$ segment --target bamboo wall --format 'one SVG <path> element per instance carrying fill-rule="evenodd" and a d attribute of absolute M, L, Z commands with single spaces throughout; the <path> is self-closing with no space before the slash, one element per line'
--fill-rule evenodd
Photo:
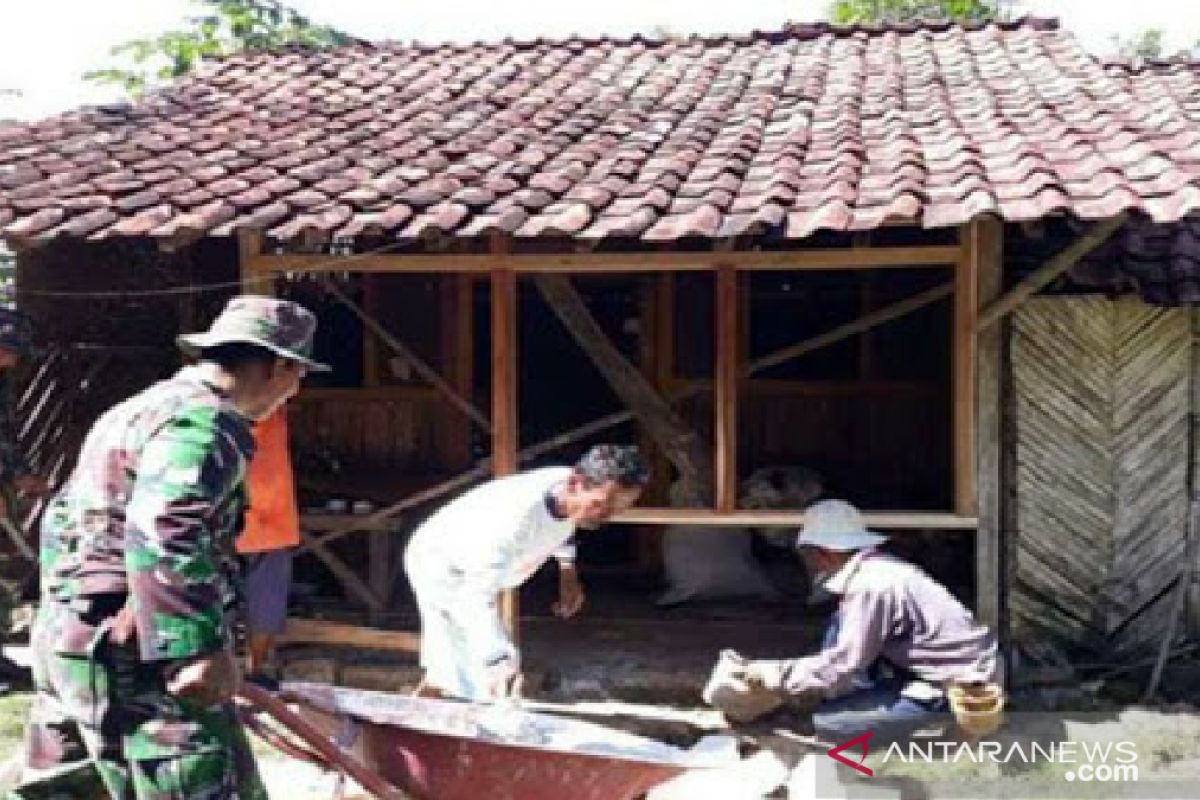
<path fill-rule="evenodd" d="M 1096 297 L 1051 297 L 1029 300 L 1015 315 L 1011 341 L 1015 484 L 1010 605 L 1017 640 L 1046 639 L 1087 654 L 1117 657 L 1155 649 L 1168 623 L 1186 540 L 1191 458 L 1195 447 L 1190 429 L 1192 385 L 1196 379 L 1189 309 L 1157 309 L 1132 298 L 1114 301 Z"/>
<path fill-rule="evenodd" d="M 22 388 L 15 399 L 20 443 L 35 468 L 52 479 L 62 480 L 72 467 L 80 444 L 95 419 L 108 408 L 174 371 L 181 362 L 173 339 L 180 330 L 191 330 L 207 321 L 237 288 L 236 250 L 230 241 L 206 241 L 174 253 L 162 253 L 151 243 L 120 240 L 100 244 L 63 242 L 18 255 L 17 304 L 32 317 L 43 352 L 31 363 L 22 365 L 16 384 Z M 198 293 L 172 291 L 193 284 L 211 285 L 211 289 Z"/>

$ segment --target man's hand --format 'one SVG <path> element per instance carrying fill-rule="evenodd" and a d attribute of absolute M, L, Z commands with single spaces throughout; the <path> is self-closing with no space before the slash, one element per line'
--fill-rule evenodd
<path fill-rule="evenodd" d="M 241 677 L 236 658 L 229 650 L 225 649 L 189 661 L 175 671 L 167 680 L 167 689 L 171 694 L 205 708 L 221 705 L 231 701 L 240 685 Z"/>
<path fill-rule="evenodd" d="M 488 695 L 494 700 L 501 700 L 519 697 L 523 684 L 523 678 L 514 661 L 506 658 L 497 663 L 488 667 L 486 677 Z"/>
<path fill-rule="evenodd" d="M 34 475 L 24 475 L 14 480 L 14 485 L 21 494 L 29 496 L 40 497 L 50 493 L 51 489 L 50 483 L 45 477 Z"/>
<path fill-rule="evenodd" d="M 576 568 L 573 564 L 562 562 L 560 566 L 559 585 L 559 600 L 552 605 L 553 614 L 562 619 L 567 619 L 577 615 L 584 605 L 586 596 Z"/>

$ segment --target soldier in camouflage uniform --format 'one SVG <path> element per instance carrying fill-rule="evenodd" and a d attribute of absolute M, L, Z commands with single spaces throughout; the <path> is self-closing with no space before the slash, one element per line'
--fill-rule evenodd
<path fill-rule="evenodd" d="M 42 601 L 34 632 L 36 696 L 27 734 L 29 779 L 15 794 L 22 798 L 109 796 L 115 800 L 211 800 L 266 797 L 231 702 L 240 678 L 233 651 L 232 612 L 239 590 L 234 541 L 246 503 L 243 474 L 254 445 L 249 423 L 267 416 L 295 393 L 306 369 L 327 369 L 308 358 L 316 323 L 311 313 L 291 302 L 250 296 L 232 299 L 207 333 L 180 336 L 180 345 L 199 361 L 105 413 L 89 433 L 71 478 L 47 509 L 42 526 Z"/>

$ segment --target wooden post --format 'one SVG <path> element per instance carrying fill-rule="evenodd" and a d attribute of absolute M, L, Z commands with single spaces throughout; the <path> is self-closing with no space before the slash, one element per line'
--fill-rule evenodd
<path fill-rule="evenodd" d="M 368 582 L 372 595 L 380 601 L 381 605 L 370 609 L 368 616 L 371 625 L 381 625 L 383 621 L 383 614 L 389 603 L 392 587 L 394 549 L 393 544 L 394 532 L 389 530 L 370 532 L 368 543 Z"/>
<path fill-rule="evenodd" d="M 661 311 L 658 301 L 659 276 L 647 275 L 638 278 L 639 314 L 639 368 L 660 392 L 662 388 L 657 379 L 660 357 L 657 333 Z M 646 573 L 657 572 L 661 567 L 661 531 L 655 527 L 647 526 L 637 531 L 637 568 Z M 638 443 L 644 454 L 653 454 L 652 481 L 649 493 L 656 501 L 665 484 L 657 464 L 658 455 L 655 450 L 652 439 L 645 430 L 639 428 Z"/>
<path fill-rule="evenodd" d="M 714 402 L 715 460 L 714 464 L 716 509 L 723 514 L 736 510 L 738 482 L 737 459 L 737 411 L 740 339 L 738 333 L 738 277 L 736 268 L 730 265 L 719 265 L 716 272 L 715 317 L 716 352 Z"/>
<path fill-rule="evenodd" d="M 263 237 L 261 232 L 250 230 L 238 231 L 237 239 L 239 262 L 239 270 L 243 293 L 266 295 L 274 294 L 273 285 L 270 281 L 259 280 L 260 273 L 257 269 L 256 264 L 262 253 L 262 247 Z"/>
<path fill-rule="evenodd" d="M 390 531 L 373 531 L 368 536 L 368 584 L 374 596 L 387 605 L 391 591 L 391 585 L 393 551 Z M 362 331 L 363 351 L 363 382 L 366 387 L 375 387 L 381 385 L 380 374 L 380 353 L 377 337 L 364 326 Z M 358 276 L 362 282 L 362 301 L 364 312 L 374 318 L 379 314 L 379 282 L 385 278 L 372 274 Z M 382 625 L 383 607 L 369 610 L 368 619 L 371 625 Z"/>
<path fill-rule="evenodd" d="M 976 374 L 974 388 L 976 435 L 975 443 L 976 487 L 978 526 L 976 533 L 976 610 L 979 620 L 989 626 L 1006 642 L 1007 633 L 1003 626 L 1002 608 L 1003 578 L 1003 498 L 1002 383 L 1004 326 L 995 326 L 979 333 L 975 343 Z M 974 272 L 977 290 L 976 307 L 988 306 L 1001 294 L 1003 287 L 1003 225 L 997 218 L 987 217 L 972 221 L 962 232 L 966 264 Z"/>
<path fill-rule="evenodd" d="M 444 371 L 450 384 L 459 396 L 471 400 L 474 393 L 474 305 L 473 301 L 474 281 L 467 273 L 438 278 L 443 282 L 440 323 L 442 335 L 441 345 L 443 356 Z M 444 460 L 443 467 L 449 469 L 467 469 L 471 464 L 471 420 L 455 415 L 445 415 L 446 432 L 443 450 Z"/>
<path fill-rule="evenodd" d="M 364 326 L 362 334 L 363 344 L 363 373 L 364 385 L 368 387 L 375 387 L 381 385 L 380 374 L 380 354 L 377 337 Z M 381 276 L 370 274 L 360 275 L 363 287 L 363 300 L 362 304 L 365 314 L 373 318 L 378 318 L 379 312 L 379 283 Z"/>
<path fill-rule="evenodd" d="M 967 227 L 962 257 L 954 269 L 954 285 L 952 327 L 953 358 L 952 369 L 953 434 L 954 496 L 954 510 L 958 515 L 974 516 L 976 506 L 975 395 L 976 347 L 975 324 L 978 307 L 978 261 L 971 242 L 971 228 Z"/>
<path fill-rule="evenodd" d="M 514 271 L 501 265 L 491 271 L 492 439 L 492 469 L 495 476 L 509 475 L 517 471 L 519 465 L 518 388 L 518 335 L 517 322 L 518 308 L 517 277 Z M 501 611 L 505 626 L 515 641 L 518 634 L 519 598 L 515 591 L 507 591 L 501 596 Z M 499 264 L 508 250 L 506 239 L 494 239 L 493 249 Z"/>

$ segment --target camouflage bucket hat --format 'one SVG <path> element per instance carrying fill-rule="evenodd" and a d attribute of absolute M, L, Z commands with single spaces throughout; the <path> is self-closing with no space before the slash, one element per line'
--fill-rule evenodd
<path fill-rule="evenodd" d="M 264 296 L 243 295 L 231 299 L 206 332 L 179 335 L 177 341 L 182 350 L 194 356 L 206 349 L 225 344 L 240 343 L 258 345 L 274 352 L 285 358 L 300 362 L 313 371 L 329 371 L 330 367 L 311 358 L 313 339 L 317 325 L 316 316 L 297 303 Z"/>
<path fill-rule="evenodd" d="M 22 356 L 31 356 L 36 352 L 33 343 L 33 329 L 31 321 L 25 314 L 10 308 L 0 307 L 0 348 L 8 349 Z"/>

